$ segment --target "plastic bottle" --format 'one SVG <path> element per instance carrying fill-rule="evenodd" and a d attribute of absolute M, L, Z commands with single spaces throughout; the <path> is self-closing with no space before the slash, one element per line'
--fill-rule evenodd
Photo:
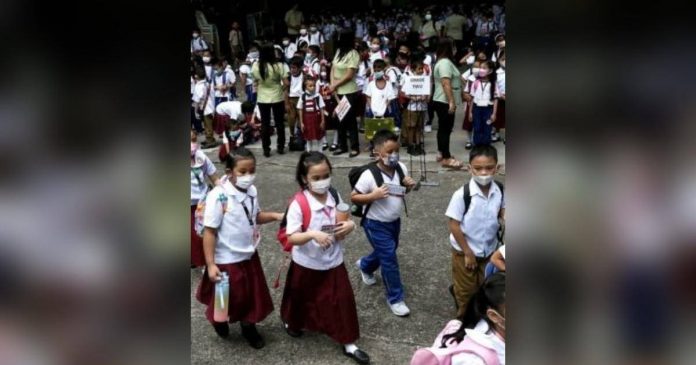
<path fill-rule="evenodd" d="M 214 311 L 213 316 L 215 322 L 227 322 L 229 318 L 228 312 L 229 300 L 229 279 L 227 273 L 223 271 L 222 275 L 222 279 L 216 283 L 215 288 L 215 294 Z"/>

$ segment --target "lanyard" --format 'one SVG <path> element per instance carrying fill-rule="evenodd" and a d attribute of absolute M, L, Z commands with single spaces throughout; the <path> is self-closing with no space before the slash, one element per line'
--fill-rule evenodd
<path fill-rule="evenodd" d="M 243 201 L 241 205 L 242 205 L 244 210 L 250 226 L 254 226 L 254 222 L 250 213 L 249 210 L 244 202 Z M 252 197 L 248 197 L 251 199 L 251 204 L 252 210 L 253 212 L 254 204 L 254 198 Z"/>

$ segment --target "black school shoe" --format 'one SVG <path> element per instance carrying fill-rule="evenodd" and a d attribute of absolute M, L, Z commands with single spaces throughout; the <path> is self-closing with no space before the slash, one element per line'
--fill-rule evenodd
<path fill-rule="evenodd" d="M 322 146 L 322 151 L 324 151 L 328 149 L 329 147 L 327 143 L 324 143 Z"/>
<path fill-rule="evenodd" d="M 224 322 L 217 322 L 213 324 L 213 327 L 218 336 L 222 338 L 227 338 L 229 335 L 229 327 L 228 323 Z"/>
<path fill-rule="evenodd" d="M 249 345 L 255 349 L 260 349 L 265 346 L 265 342 L 257 330 L 255 324 L 244 325 L 240 323 L 240 326 L 242 331 L 242 335 L 247 341 Z"/>
<path fill-rule="evenodd" d="M 329 149 L 330 152 L 333 152 L 337 150 L 338 148 L 338 146 L 334 144 L 333 143 Z"/>
<path fill-rule="evenodd" d="M 363 351 L 359 349 L 356 350 L 352 353 L 348 353 L 344 347 L 343 351 L 344 355 L 349 357 L 353 359 L 355 361 L 360 364 L 369 364 L 370 362 L 370 358 L 368 354 Z"/>
<path fill-rule="evenodd" d="M 285 323 L 283 322 L 282 324 L 283 328 L 289 336 L 297 338 L 297 337 L 301 337 L 303 334 L 304 333 L 300 330 L 296 331 L 289 328 L 289 326 Z"/>
<path fill-rule="evenodd" d="M 278 154 L 283 155 L 285 154 L 285 149 L 283 148 L 278 148 L 277 151 Z"/>

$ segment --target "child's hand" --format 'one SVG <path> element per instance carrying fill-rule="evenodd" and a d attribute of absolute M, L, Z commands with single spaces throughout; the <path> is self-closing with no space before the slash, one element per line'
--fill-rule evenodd
<path fill-rule="evenodd" d="M 465 268 L 470 271 L 472 271 L 476 269 L 477 265 L 476 258 L 473 252 L 473 251 L 469 250 L 465 252 Z"/>
<path fill-rule="evenodd" d="M 322 121 L 320 124 L 320 128 L 323 132 L 325 129 L 325 121 Z"/>
<path fill-rule="evenodd" d="M 472 111 L 469 111 L 468 115 L 469 121 L 473 122 L 473 115 Z"/>
<path fill-rule="evenodd" d="M 315 241 L 320 247 L 325 248 L 329 247 L 333 242 L 333 238 L 332 235 L 330 235 L 321 231 L 314 231 L 313 233 L 313 237 Z"/>
<path fill-rule="evenodd" d="M 284 213 L 281 213 L 278 212 L 274 213 L 274 219 L 279 222 L 283 220 L 284 216 Z"/>
<path fill-rule="evenodd" d="M 343 240 L 348 234 L 352 232 L 355 227 L 355 223 L 349 220 L 350 221 L 341 222 L 337 223 L 337 227 L 335 228 L 334 232 L 336 239 L 341 240 Z"/>
<path fill-rule="evenodd" d="M 381 186 L 376 189 L 371 193 L 370 193 L 372 200 L 380 200 L 388 197 L 389 195 L 389 190 L 386 184 Z"/>
<path fill-rule="evenodd" d="M 217 282 L 221 280 L 222 276 L 220 271 L 218 267 L 214 264 L 207 266 L 206 271 L 207 271 L 209 280 L 213 282 Z"/>
<path fill-rule="evenodd" d="M 416 181 L 410 176 L 406 176 L 403 180 L 403 184 L 405 185 L 407 189 L 411 190 L 416 185 Z"/>
<path fill-rule="evenodd" d="M 300 124 L 300 128 L 303 133 L 304 133 L 305 129 L 305 125 L 304 124 Z"/>

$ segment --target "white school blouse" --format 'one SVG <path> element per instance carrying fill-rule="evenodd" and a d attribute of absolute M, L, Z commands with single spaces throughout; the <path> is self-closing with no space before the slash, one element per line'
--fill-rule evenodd
<path fill-rule="evenodd" d="M 230 264 L 248 260 L 253 256 L 255 249 L 253 240 L 256 217 L 260 210 L 260 205 L 258 200 L 257 191 L 253 185 L 245 193 L 238 190 L 228 179 L 220 186 L 215 187 L 207 196 L 204 217 L 204 226 L 218 229 L 214 258 L 216 264 Z M 222 201 L 227 200 L 225 213 L 224 213 Z M 247 207 L 250 217 L 247 217 L 243 205 Z M 248 221 L 251 219 L 252 224 Z"/>
<path fill-rule="evenodd" d="M 343 241 L 336 241 L 325 250 L 318 245 L 315 240 L 310 240 L 305 245 L 293 246 L 292 253 L 292 260 L 296 263 L 304 267 L 315 270 L 328 270 L 337 267 L 343 263 Z M 336 203 L 330 193 L 327 192 L 327 197 L 325 205 L 315 199 L 313 195 L 306 190 L 302 192 L 307 198 L 312 213 L 308 230 L 320 231 L 323 225 L 332 225 L 336 224 Z M 301 231 L 303 218 L 301 209 L 298 202 L 294 201 L 288 207 L 286 232 L 288 236 Z M 342 201 L 339 194 L 340 203 Z"/>
<path fill-rule="evenodd" d="M 486 81 L 476 80 L 471 85 L 469 92 L 473 99 L 474 105 L 481 107 L 491 106 L 494 104 L 494 100 L 491 96 L 491 87 L 494 87 L 490 81 Z"/>
<path fill-rule="evenodd" d="M 505 208 L 505 202 L 498 185 L 493 182 L 489 190 L 489 196 L 485 197 L 478 185 L 472 178 L 469 182 L 469 191 L 471 196 L 470 207 L 464 216 L 465 206 L 463 196 L 463 187 L 458 189 L 453 195 L 451 199 L 446 212 L 446 216 L 459 222 L 461 230 L 464 234 L 468 244 L 476 257 L 487 257 L 492 254 L 496 244 L 497 233 L 499 226 L 498 215 L 501 208 Z M 462 251 L 457 242 L 452 234 L 449 234 L 450 245 L 456 250 L 460 252 Z"/>

